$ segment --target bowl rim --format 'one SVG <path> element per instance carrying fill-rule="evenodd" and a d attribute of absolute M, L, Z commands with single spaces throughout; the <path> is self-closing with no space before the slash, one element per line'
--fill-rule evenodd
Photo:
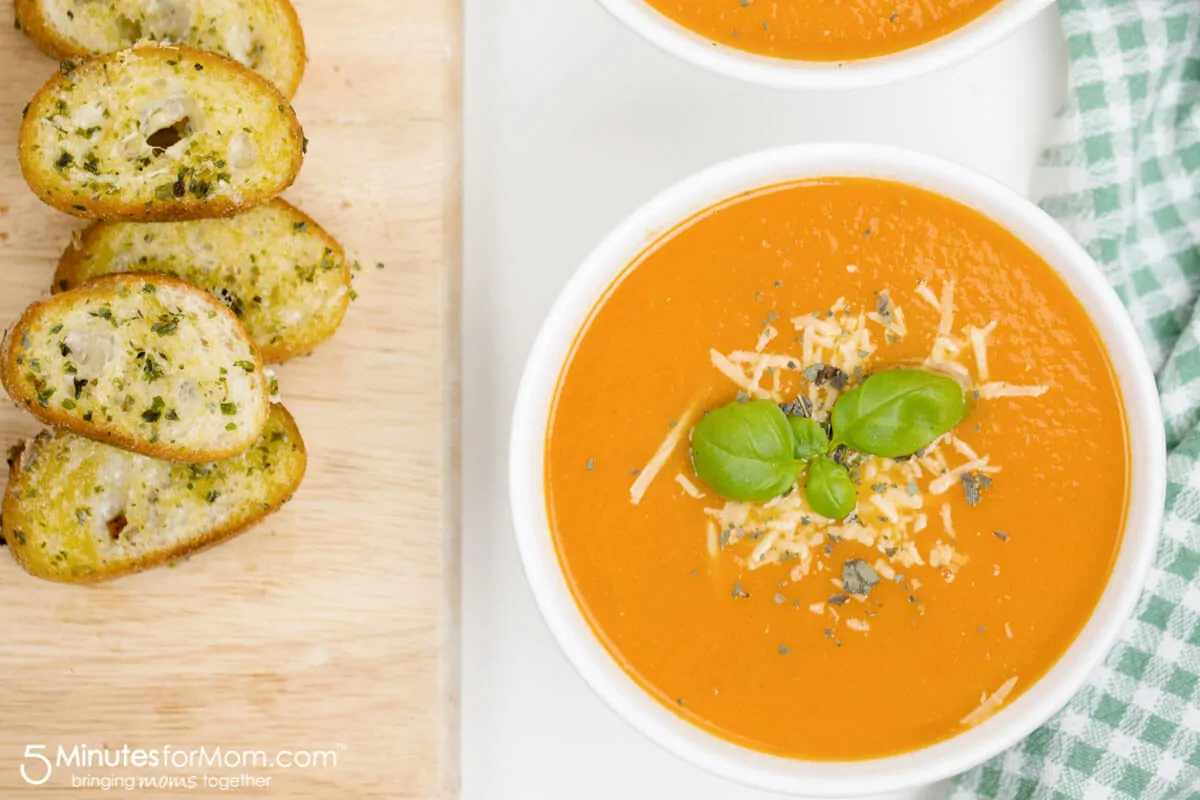
<path fill-rule="evenodd" d="M 939 37 L 906 50 L 866 59 L 827 62 L 794 60 L 760 55 L 714 42 L 677 23 L 649 6 L 644 0 L 598 0 L 599 4 L 612 16 L 666 53 L 706 70 L 749 83 L 784 89 L 835 91 L 885 86 L 954 65 L 1004 40 L 1052 4 L 1055 0 L 1003 0 L 966 24 Z"/>
<path fill-rule="evenodd" d="M 539 610 L 568 660 L 605 704 L 651 741 L 700 768 L 727 779 L 767 791 L 833 797 L 880 794 L 932 783 L 963 772 L 1017 743 L 1064 706 L 1115 643 L 1138 600 L 1156 550 L 1166 490 L 1165 435 L 1154 379 L 1134 328 L 1116 294 L 1083 248 L 1045 212 L 1004 185 L 952 162 L 897 148 L 857 143 L 808 143 L 752 153 L 711 166 L 667 189 L 629 216 L 584 260 L 565 286 L 539 330 L 517 393 L 510 438 L 510 503 L 520 556 Z M 745 190 L 806 179 L 851 176 L 896 180 L 928 189 L 972 207 L 1005 227 L 1046 260 L 1085 308 L 1108 353 L 1123 400 L 1130 451 L 1130 483 L 1123 538 L 1107 586 L 1082 631 L 1050 669 L 1014 701 L 977 726 L 928 747 L 884 758 L 839 762 L 802 761 L 766 754 L 733 744 L 686 721 L 655 700 L 617 662 L 591 628 L 568 585 L 552 537 L 544 493 L 544 441 L 557 382 L 579 332 L 605 291 L 647 245 L 693 214 Z"/>

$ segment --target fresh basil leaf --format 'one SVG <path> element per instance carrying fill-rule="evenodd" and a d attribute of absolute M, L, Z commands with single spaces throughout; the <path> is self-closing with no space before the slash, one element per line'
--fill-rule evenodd
<path fill-rule="evenodd" d="M 794 454 L 796 459 L 805 460 L 824 454 L 829 450 L 829 438 L 823 427 L 812 418 L 792 416 L 788 418 L 795 441 Z"/>
<path fill-rule="evenodd" d="M 725 498 L 738 501 L 765 501 L 781 495 L 793 486 L 802 464 L 795 459 L 793 434 L 787 418 L 777 405 L 766 399 L 747 402 L 735 402 L 711 411 L 695 425 L 692 434 L 692 458 L 696 475 L 716 492 Z"/>
<path fill-rule="evenodd" d="M 930 444 L 934 439 L 952 429 L 964 417 L 965 403 L 963 392 L 958 383 L 947 376 L 920 369 L 897 368 L 877 373 L 868 378 L 862 385 L 843 394 L 835 403 L 831 417 L 835 444 L 841 444 L 863 453 L 892 458 L 908 455 Z"/>
<path fill-rule="evenodd" d="M 855 487 L 846 469 L 829 458 L 822 455 L 808 463 L 805 496 L 809 506 L 818 514 L 828 519 L 835 520 L 843 519 L 855 510 L 857 502 Z"/>

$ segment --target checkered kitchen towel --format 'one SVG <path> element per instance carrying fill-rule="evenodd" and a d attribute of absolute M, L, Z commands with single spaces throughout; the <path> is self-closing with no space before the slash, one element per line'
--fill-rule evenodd
<path fill-rule="evenodd" d="M 1196 304 L 1200 288 L 1200 0 L 1058 0 L 1070 55 L 1070 100 L 1038 168 L 1041 204 L 1087 247 L 1128 308 L 1157 377 L 1169 447 L 1167 508 L 1162 541 L 1148 587 L 1120 641 L 1087 685 L 1060 714 L 1018 746 L 958 778 L 953 798 L 1046 798 L 1200 798 L 1200 318 Z"/>

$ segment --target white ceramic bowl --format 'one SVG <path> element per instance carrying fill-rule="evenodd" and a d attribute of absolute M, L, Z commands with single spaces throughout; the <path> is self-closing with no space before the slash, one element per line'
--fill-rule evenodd
<path fill-rule="evenodd" d="M 600 4 L 625 25 L 669 54 L 716 73 L 753 83 L 783 88 L 817 90 L 840 90 L 885 85 L 953 65 L 1003 40 L 1051 4 L 1052 0 L 1001 0 L 997 5 L 966 25 L 939 38 L 905 51 L 868 59 L 833 62 L 801 61 L 763 56 L 732 48 L 701 36 L 667 18 L 641 0 L 598 0 Z"/>
<path fill-rule="evenodd" d="M 806 144 L 756 153 L 711 167 L 667 190 L 629 217 L 579 267 L 544 322 L 529 358 L 516 402 L 510 452 L 510 493 L 518 543 L 530 585 L 548 625 L 572 664 L 601 698 L 646 737 L 697 766 L 734 781 L 777 792 L 822 796 L 875 795 L 932 782 L 962 772 L 1018 742 L 1065 704 L 1111 647 L 1133 610 L 1156 547 L 1165 493 L 1165 442 L 1155 385 L 1136 334 L 1119 300 L 1087 253 L 1044 212 L 1002 185 L 958 165 L 908 151 L 862 144 Z M 609 285 L 647 245 L 691 215 L 744 190 L 817 176 L 865 176 L 898 180 L 954 198 L 997 221 L 1041 255 L 1056 270 L 1091 316 L 1109 352 L 1127 412 L 1131 453 L 1131 488 L 1125 534 L 1109 584 L 1083 632 L 1049 673 L 1001 711 L 977 727 L 933 746 L 893 757 L 857 762 L 807 762 L 773 756 L 739 747 L 689 724 L 646 694 L 611 657 L 586 622 L 561 571 L 549 527 L 544 490 L 544 445 L 554 389 L 576 334 Z"/>

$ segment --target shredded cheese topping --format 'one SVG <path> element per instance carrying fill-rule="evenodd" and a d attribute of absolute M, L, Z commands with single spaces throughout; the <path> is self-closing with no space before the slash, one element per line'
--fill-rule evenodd
<path fill-rule="evenodd" d="M 631 502 L 635 505 L 639 504 L 646 491 L 684 437 L 690 430 L 699 410 L 699 405 L 692 405 L 670 430 L 650 460 L 643 469 L 639 471 L 637 478 L 630 489 Z"/>
<path fill-rule="evenodd" d="M 989 369 L 987 351 L 987 337 L 997 327 L 997 322 L 993 320 L 983 328 L 970 327 L 968 330 L 976 361 L 976 373 L 979 380 L 986 381 L 989 377 Z"/>
<path fill-rule="evenodd" d="M 728 554 L 738 564 L 753 571 L 770 565 L 785 565 L 792 582 L 827 569 L 823 558 L 835 543 L 851 541 L 876 549 L 873 569 L 887 581 L 902 571 L 922 567 L 934 568 L 948 582 L 970 561 L 957 547 L 959 537 L 947 503 L 940 503 L 933 514 L 940 535 L 930 543 L 922 543 L 931 521 L 926 502 L 969 481 L 987 480 L 1002 470 L 961 436 L 948 434 L 907 460 L 860 455 L 849 467 L 860 488 L 857 511 L 844 520 L 826 520 L 808 506 L 800 482 L 788 493 L 764 503 L 745 503 L 706 497 L 703 489 L 682 473 L 675 478 L 688 496 L 705 502 L 707 547 L 714 558 Z M 818 421 L 827 418 L 839 394 L 864 380 L 882 345 L 903 341 L 908 333 L 903 309 L 887 290 L 880 291 L 875 309 L 855 311 L 840 297 L 828 311 L 796 315 L 790 320 L 795 333 L 791 340 L 772 325 L 764 325 L 752 350 L 709 351 L 715 369 L 747 396 L 780 402 L 795 395 Z M 979 400 L 1041 396 L 1049 388 L 983 381 L 990 376 L 987 344 L 998 328 L 996 321 L 955 330 L 956 286 L 948 281 L 937 295 L 928 285 L 917 285 L 914 294 L 938 313 L 938 327 L 925 366 L 956 376 Z M 670 436 L 639 476 L 630 497 L 637 503 L 665 458 L 678 444 L 678 438 Z M 815 604 L 809 610 L 841 618 L 833 605 Z M 801 352 L 771 351 L 778 341 Z"/>
<path fill-rule="evenodd" d="M 1014 688 L 1018 679 L 1016 675 L 1007 680 L 989 697 L 985 692 L 979 706 L 961 720 L 961 725 L 974 726 L 984 721 L 1002 707 L 1005 701 Z"/>
<path fill-rule="evenodd" d="M 1048 391 L 1048 387 L 1043 385 L 1033 385 L 1029 386 L 1017 385 L 1001 382 L 993 382 L 980 385 L 976 391 L 979 399 L 1015 398 L 1026 397 L 1039 397 Z"/>
<path fill-rule="evenodd" d="M 735 365 L 724 355 L 715 350 L 711 350 L 710 355 L 713 365 L 740 388 L 752 397 L 768 399 L 777 399 L 757 385 L 757 380 L 752 382 L 739 367 Z"/>
<path fill-rule="evenodd" d="M 678 473 L 675 478 L 676 481 L 689 496 L 698 499 L 704 499 L 705 495 L 684 473 Z"/>

